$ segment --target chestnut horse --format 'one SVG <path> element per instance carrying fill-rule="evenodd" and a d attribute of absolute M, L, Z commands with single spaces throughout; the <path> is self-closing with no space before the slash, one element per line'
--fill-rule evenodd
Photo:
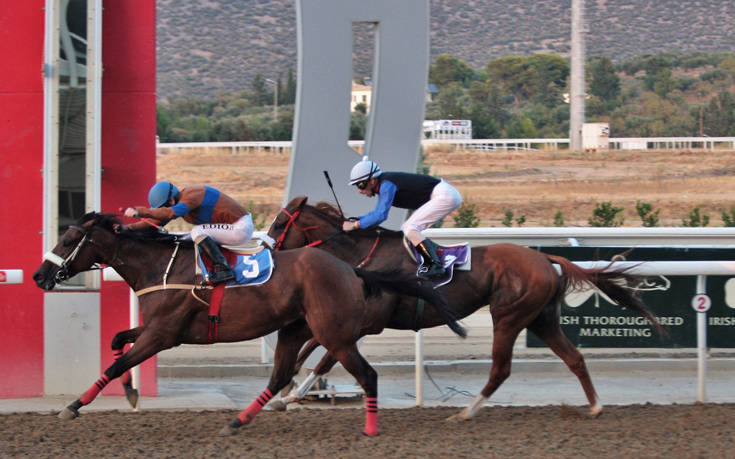
<path fill-rule="evenodd" d="M 308 248 L 274 253 L 275 268 L 270 280 L 260 285 L 224 289 L 216 337 L 220 343 L 254 339 L 279 329 L 273 369 L 267 388 L 220 433 L 224 435 L 234 434 L 240 426 L 248 424 L 266 403 L 291 380 L 299 348 L 312 337 L 327 349 L 356 379 L 365 391 L 367 411 L 364 434 L 377 436 L 377 373 L 358 352 L 356 341 L 366 333 L 379 333 L 387 320 L 383 289 L 419 296 L 437 309 L 446 308 L 446 302 L 440 293 L 408 276 L 393 272 L 374 272 L 356 269 L 321 250 Z M 178 241 L 175 236 L 145 231 L 118 231 L 120 222 L 110 215 L 92 212 L 84 216 L 64 233 L 56 247 L 44 256 L 45 260 L 33 277 L 39 287 L 47 291 L 76 273 L 92 269 L 99 263 L 113 267 L 139 296 L 143 325 L 117 334 L 111 344 L 118 358 L 91 387 L 59 415 L 63 420 L 78 417 L 78 409 L 90 403 L 108 383 L 160 351 L 182 344 L 211 344 L 211 324 L 208 303 L 214 291 L 202 287 L 195 279 L 194 247 L 191 241 Z M 443 310 L 448 323 L 460 335 L 465 331 Z M 126 353 L 122 353 L 125 343 L 136 343 Z"/>
<path fill-rule="evenodd" d="M 560 256 L 549 255 L 515 244 L 497 244 L 472 248 L 470 272 L 455 270 L 453 281 L 438 289 L 444 292 L 455 318 L 464 318 L 488 303 L 493 321 L 492 365 L 487 383 L 471 404 L 454 418 L 471 419 L 510 374 L 513 345 L 520 332 L 526 328 L 544 341 L 578 378 L 589 402 L 591 416 L 598 416 L 603 409 L 593 385 L 582 355 L 563 333 L 560 326 L 560 308 L 567 290 L 589 284 L 599 289 L 617 304 L 627 308 L 646 318 L 659 333 L 663 332 L 654 315 L 627 286 L 636 286 L 642 279 L 612 265 L 601 269 L 585 269 Z M 342 231 L 343 214 L 330 204 L 322 202 L 315 206 L 307 205 L 307 197 L 296 197 L 284 208 L 269 228 L 268 235 L 276 240 L 276 249 L 289 249 L 306 246 L 316 246 L 355 266 L 367 266 L 373 269 L 399 267 L 405 272 L 416 273 L 416 265 L 404 247 L 402 233 L 379 228 L 358 230 L 347 233 Z M 387 328 L 415 330 L 442 325 L 441 319 L 435 312 L 423 309 L 421 303 L 414 298 L 402 297 L 399 308 L 393 307 L 393 299 L 385 304 L 392 312 L 383 325 Z M 309 384 L 319 375 L 325 374 L 336 362 L 328 352 L 322 359 L 307 380 Z M 303 383 L 299 389 L 283 399 L 280 405 L 298 400 L 309 388 Z M 301 351 L 300 363 L 319 345 L 312 341 Z M 561 275 L 555 270 L 553 263 L 561 267 Z"/>

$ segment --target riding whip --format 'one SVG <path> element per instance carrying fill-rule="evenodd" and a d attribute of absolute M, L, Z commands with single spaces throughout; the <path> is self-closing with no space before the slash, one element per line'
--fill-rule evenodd
<path fill-rule="evenodd" d="M 323 172 L 328 184 L 332 192 L 336 202 L 341 215 L 344 220 L 346 218 L 345 217 L 338 200 L 329 175 L 327 170 L 324 170 Z"/>

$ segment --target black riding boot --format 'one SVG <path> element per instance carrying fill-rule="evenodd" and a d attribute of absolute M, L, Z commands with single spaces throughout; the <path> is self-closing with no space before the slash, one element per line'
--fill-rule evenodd
<path fill-rule="evenodd" d="M 212 284 L 216 284 L 228 281 L 234 279 L 235 277 L 219 247 L 215 241 L 210 237 L 208 236 L 201 240 L 198 244 L 210 258 L 212 261 L 212 273 L 210 273 L 209 280 Z"/>
<path fill-rule="evenodd" d="M 436 249 L 437 248 L 436 244 L 428 239 L 425 239 L 416 246 L 419 251 L 422 255 L 424 259 L 424 265 L 425 271 L 419 273 L 419 276 L 423 278 L 433 278 L 445 274 L 445 269 L 441 261 L 438 256 Z"/>

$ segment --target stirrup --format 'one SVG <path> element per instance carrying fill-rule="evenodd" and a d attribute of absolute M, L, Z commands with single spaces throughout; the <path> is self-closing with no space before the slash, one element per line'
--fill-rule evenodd
<path fill-rule="evenodd" d="M 219 270 L 222 268 L 218 266 L 217 268 L 213 267 L 211 272 L 209 273 L 208 278 L 209 282 L 213 284 L 217 284 L 235 279 L 235 276 L 232 270 L 228 268 Z"/>
<path fill-rule="evenodd" d="M 425 270 L 421 270 L 418 274 L 419 277 L 425 279 L 431 279 L 442 276 L 446 273 L 446 268 L 438 264 L 433 263 L 429 266 L 424 266 Z"/>

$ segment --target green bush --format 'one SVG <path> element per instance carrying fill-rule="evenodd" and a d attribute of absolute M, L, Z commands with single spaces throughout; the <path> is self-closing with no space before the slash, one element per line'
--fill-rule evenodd
<path fill-rule="evenodd" d="M 504 209 L 504 217 L 501 222 L 504 226 L 509 227 L 513 226 L 514 216 L 514 212 L 509 209 Z M 518 226 L 522 226 L 526 221 L 526 217 L 525 215 L 515 219 L 515 221 Z"/>
<path fill-rule="evenodd" d="M 553 221 L 554 226 L 558 227 L 562 227 L 565 226 L 564 216 L 562 210 L 561 212 L 560 210 L 555 213 L 554 218 L 554 223 Z"/>
<path fill-rule="evenodd" d="M 624 210 L 622 207 L 614 207 L 611 202 L 607 201 L 608 202 L 597 203 L 592 215 L 588 220 L 590 226 L 597 227 L 615 227 L 622 226 L 625 218 L 617 215 Z"/>
<path fill-rule="evenodd" d="M 642 221 L 644 227 L 655 227 L 659 226 L 659 220 L 658 216 L 661 209 L 654 211 L 650 203 L 641 201 L 636 201 L 636 210 Z"/>
<path fill-rule="evenodd" d="M 476 204 L 464 199 L 457 211 L 457 215 L 454 217 L 455 227 L 462 228 L 473 228 L 479 226 L 480 220 L 476 214 Z"/>
<path fill-rule="evenodd" d="M 735 227 L 735 206 L 733 206 L 729 211 L 723 210 L 722 213 L 723 226 L 728 227 Z"/>
<path fill-rule="evenodd" d="M 709 224 L 710 217 L 706 214 L 702 214 L 699 206 L 697 206 L 689 212 L 688 218 L 684 218 L 682 221 L 682 225 L 686 227 L 703 227 Z"/>

